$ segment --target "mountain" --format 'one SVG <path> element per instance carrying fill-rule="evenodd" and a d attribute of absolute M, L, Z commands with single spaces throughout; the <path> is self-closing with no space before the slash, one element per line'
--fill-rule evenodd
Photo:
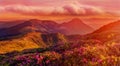
<path fill-rule="evenodd" d="M 6 53 L 16 51 L 22 51 L 26 49 L 44 48 L 46 48 L 50 46 L 55 44 L 62 43 L 66 42 L 66 39 L 64 35 L 62 34 L 61 34 L 63 30 L 59 28 L 59 24 L 56 23 L 56 22 L 48 20 L 44 20 L 30 19 L 31 20 L 27 20 L 23 21 L 20 23 L 16 25 L 9 27 L 0 29 L 0 54 L 2 53 Z"/>
<path fill-rule="evenodd" d="M 26 34 L 21 36 L 17 35 L 19 36 L 16 38 L 13 37 L 7 40 L 0 41 L 0 54 L 11 52 L 16 51 L 22 51 L 26 49 L 30 49 L 41 48 L 46 48 L 55 44 L 63 43 L 67 43 L 65 42 L 67 41 L 64 35 L 59 33 L 45 34 L 43 34 L 39 32 L 30 32 Z"/>
<path fill-rule="evenodd" d="M 120 41 L 120 20 L 115 22 L 112 22 L 112 23 L 103 26 L 103 27 L 100 28 L 92 33 L 88 34 L 87 36 L 89 36 L 90 39 L 92 38 L 92 39 L 97 39 L 103 41 L 103 42 L 114 41 L 114 42 L 119 42 Z M 88 37 L 87 38 L 88 38 Z"/>
<path fill-rule="evenodd" d="M 43 20 L 31 19 L 32 20 L 28 20 L 14 26 L 8 28 L 4 28 L 0 29 L 1 33 L 0 31 L 0 37 L 7 37 L 5 36 L 9 37 L 7 36 L 12 36 L 24 34 L 31 32 L 35 32 L 48 33 L 59 33 L 57 32 L 62 33 L 63 31 L 65 31 L 59 28 L 59 24 L 55 23 L 57 22 L 47 20 Z"/>
<path fill-rule="evenodd" d="M 25 21 L 26 20 L 15 20 L 13 21 L 0 21 L 0 29 L 3 28 L 8 28 L 16 25 L 21 23 Z"/>
<path fill-rule="evenodd" d="M 35 30 L 35 32 L 48 33 L 60 33 L 68 35 L 73 34 L 81 34 L 81 35 L 89 33 L 93 31 L 93 28 L 92 28 L 84 23 L 79 19 L 76 18 L 66 23 L 59 24 L 53 21 L 49 20 L 39 20 L 35 19 L 25 20 L 18 20 L 10 22 L 5 22 L 4 25 L 2 21 L 1 25 L 3 25 L 1 29 L 0 30 L 0 36 L 1 38 L 18 35 L 25 34 L 30 32 L 34 32 Z"/>
<path fill-rule="evenodd" d="M 113 22 L 109 24 L 105 25 L 99 29 L 93 32 L 96 33 L 105 33 L 109 32 L 110 34 L 110 32 L 114 33 L 112 32 L 116 33 L 120 33 L 120 21 L 115 21 L 117 22 Z"/>
<path fill-rule="evenodd" d="M 80 19 L 76 18 L 74 19 L 73 19 L 70 21 L 66 23 L 61 24 L 61 27 L 66 30 L 67 34 L 81 34 L 81 35 L 89 33 L 93 31 L 93 28 L 86 24 L 81 21 Z"/>
<path fill-rule="evenodd" d="M 115 21 L 119 19 L 113 18 L 106 18 L 108 17 L 104 18 L 100 18 L 94 17 L 92 18 L 83 18 L 82 20 L 87 24 L 88 24 L 96 30 L 103 26 Z"/>

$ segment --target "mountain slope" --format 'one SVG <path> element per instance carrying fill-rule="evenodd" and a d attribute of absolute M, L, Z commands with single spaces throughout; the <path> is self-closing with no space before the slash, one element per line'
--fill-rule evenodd
<path fill-rule="evenodd" d="M 26 20 L 16 20 L 12 21 L 0 21 L 0 29 L 3 28 L 8 28 L 19 24 L 24 22 Z"/>
<path fill-rule="evenodd" d="M 90 37 L 88 38 L 91 38 L 101 40 L 105 42 L 109 41 L 120 42 L 120 21 L 116 21 L 116 22 L 111 23 L 104 26 L 90 34 L 86 35 Z"/>
<path fill-rule="evenodd" d="M 13 36 L 21 34 L 25 34 L 30 32 L 34 32 L 35 30 L 35 32 L 48 33 L 58 33 L 58 32 L 62 33 L 63 31 L 64 30 L 60 29 L 58 24 L 53 21 L 44 20 L 40 20 L 32 19 L 31 20 L 25 21 L 24 22 L 17 25 L 13 26 L 9 28 L 6 28 L 0 29 L 1 33 L 0 31 L 0 37 L 7 37 L 5 36 L 9 37 L 7 36 Z"/>
<path fill-rule="evenodd" d="M 89 33 L 93 31 L 93 28 L 89 26 L 84 23 L 79 19 L 75 18 L 76 19 L 73 19 L 70 21 L 66 23 L 61 24 L 61 27 L 65 29 L 68 35 L 69 34 L 81 34 L 81 35 Z"/>
<path fill-rule="evenodd" d="M 115 32 L 120 33 L 120 21 L 117 21 L 106 25 L 95 31 L 93 32 L 96 33 L 100 33 L 111 32 Z"/>
<path fill-rule="evenodd" d="M 66 40 L 65 36 L 59 33 L 49 34 L 42 34 L 38 32 L 30 32 L 30 33 L 20 36 L 16 38 L 14 38 L 14 37 L 7 40 L 0 41 L 0 54 L 2 54 L 15 51 L 22 51 L 26 49 L 30 49 L 41 48 L 46 48 L 55 44 L 62 43 L 66 43 L 67 40 Z"/>
<path fill-rule="evenodd" d="M 85 24 L 79 19 L 75 18 L 77 19 L 74 19 L 66 23 L 60 24 L 57 23 L 53 21 L 49 20 L 40 20 L 34 19 L 28 20 L 14 21 L 10 23 L 4 24 L 10 26 L 8 27 L 7 27 L 0 29 L 0 37 L 13 36 L 17 35 L 24 34 L 31 32 L 32 32 L 36 31 L 34 32 L 49 33 L 60 33 L 68 35 L 71 34 L 81 34 L 81 35 L 89 33 L 93 31 L 93 30 L 94 29 L 89 26 Z M 13 24 L 14 23 L 16 24 Z M 14 25 L 11 25 L 12 24 Z"/>

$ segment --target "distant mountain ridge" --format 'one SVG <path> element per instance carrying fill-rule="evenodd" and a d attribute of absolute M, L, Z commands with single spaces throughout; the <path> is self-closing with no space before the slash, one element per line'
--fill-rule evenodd
<path fill-rule="evenodd" d="M 74 19 L 73 19 L 70 21 L 66 23 L 60 24 L 56 23 L 55 21 L 47 20 L 39 20 L 35 19 L 25 20 L 21 21 L 23 20 L 20 21 L 20 19 L 17 24 L 11 25 L 10 26 L 12 27 L 8 27 L 0 29 L 0 37 L 12 36 L 21 34 L 25 34 L 30 32 L 34 32 L 47 33 L 61 33 L 66 35 L 75 34 L 79 34 L 81 35 L 86 34 L 92 31 L 94 31 L 92 30 L 94 29 L 89 26 L 83 23 L 80 19 L 76 18 Z M 18 21 L 13 21 L 12 24 L 15 22 L 15 23 Z M 19 23 L 20 22 L 22 23 Z"/>
<path fill-rule="evenodd" d="M 10 36 L 14 35 L 12 36 L 16 35 L 23 34 L 31 32 L 35 32 L 33 31 L 37 32 L 46 33 L 58 33 L 58 32 L 62 33 L 63 30 L 59 28 L 59 25 L 53 21 L 49 21 L 43 20 L 44 21 L 34 19 L 30 19 L 32 20 L 25 21 L 22 23 L 16 25 L 9 28 L 0 29 L 1 30 L 0 34 L 1 38 L 3 35 L 3 37 L 6 36 Z"/>
<path fill-rule="evenodd" d="M 26 20 L 17 20 L 13 21 L 0 21 L 0 29 L 3 28 L 8 28 L 19 24 L 24 22 Z"/>
<path fill-rule="evenodd" d="M 61 24 L 62 27 L 67 30 L 68 34 L 78 34 L 82 35 L 92 32 L 94 29 L 88 25 L 86 24 L 81 20 L 77 18 L 73 19 L 71 21 Z"/>
<path fill-rule="evenodd" d="M 116 32 L 120 33 L 120 20 L 118 20 L 118 21 L 110 23 L 110 24 L 105 25 L 99 29 L 93 32 L 94 33 L 109 32 Z"/>
<path fill-rule="evenodd" d="M 88 38 L 93 39 L 102 40 L 100 41 L 107 42 L 113 41 L 116 42 L 120 42 L 120 20 L 113 22 L 109 24 L 105 25 L 92 33 L 88 34 L 87 36 Z M 88 37 L 88 36 L 89 36 L 90 37 Z"/>

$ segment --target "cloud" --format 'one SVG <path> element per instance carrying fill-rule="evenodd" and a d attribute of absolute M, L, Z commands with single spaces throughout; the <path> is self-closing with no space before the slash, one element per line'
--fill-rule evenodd
<path fill-rule="evenodd" d="M 9 12 L 14 13 L 25 14 L 29 14 L 27 15 L 32 14 L 39 14 L 37 15 L 41 14 L 42 16 L 42 14 L 45 15 L 50 14 L 51 13 L 53 9 L 51 7 L 47 8 L 49 7 L 45 8 L 36 6 L 32 6 L 18 5 L 9 5 L 5 6 L 1 6 L 0 9 L 1 12 Z"/>
<path fill-rule="evenodd" d="M 70 5 L 64 6 L 64 8 L 67 12 L 68 10 L 68 13 L 76 15 L 94 15 L 103 14 L 104 12 L 104 11 L 96 7 L 84 5 L 76 5 L 72 4 Z"/>
<path fill-rule="evenodd" d="M 57 6 L 52 7 L 50 6 L 34 6 L 20 5 L 12 5 L 0 6 L 0 13 L 5 12 L 7 13 L 8 12 L 21 14 L 26 15 L 94 15 L 103 14 L 104 12 L 104 11 L 98 8 L 91 6 L 83 5 L 79 4 L 79 5 L 74 4 L 70 4 L 68 5 L 64 5 L 59 7 Z"/>
<path fill-rule="evenodd" d="M 64 9 L 65 10 L 70 14 L 74 15 L 85 14 L 85 12 L 84 8 L 82 8 L 76 5 L 70 4 L 72 5 L 67 5 L 63 7 Z"/>

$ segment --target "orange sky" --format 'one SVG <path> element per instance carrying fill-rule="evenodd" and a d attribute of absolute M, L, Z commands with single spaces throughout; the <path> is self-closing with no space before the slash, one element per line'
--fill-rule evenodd
<path fill-rule="evenodd" d="M 119 7 L 120 7 L 120 0 L 113 0 L 115 1 L 111 0 L 0 0 L 0 20 L 8 20 L 25 19 L 30 19 L 34 18 L 41 19 L 47 19 L 58 20 L 62 20 L 66 19 L 79 17 L 80 18 L 94 18 L 92 17 L 99 18 L 119 18 L 120 15 L 119 10 L 120 12 L 120 8 L 116 8 Z"/>

